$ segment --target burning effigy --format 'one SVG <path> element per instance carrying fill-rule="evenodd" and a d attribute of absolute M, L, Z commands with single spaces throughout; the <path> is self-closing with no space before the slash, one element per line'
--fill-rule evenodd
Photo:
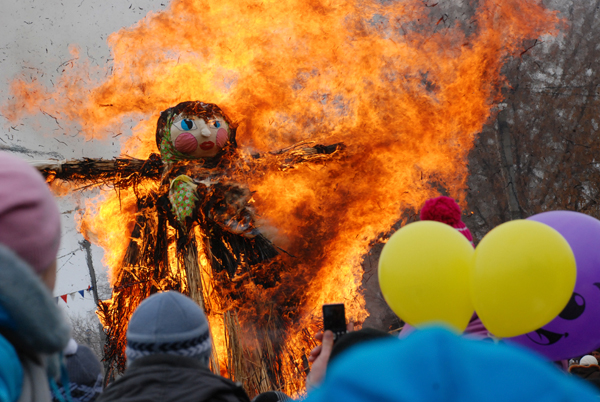
<path fill-rule="evenodd" d="M 106 353 L 117 361 L 128 313 L 153 290 L 178 289 L 191 295 L 207 310 L 216 352 L 212 366 L 252 390 L 281 389 L 292 395 L 302 389 L 313 332 L 318 329 L 321 304 L 344 301 L 349 319 L 361 323 L 369 315 L 361 289 L 364 257 L 414 210 L 443 189 L 464 205 L 468 172 L 467 157 L 475 139 L 502 99 L 503 76 L 500 71 L 506 59 L 522 51 L 523 40 L 555 33 L 560 19 L 536 0 L 479 1 L 465 20 L 452 20 L 437 12 L 442 4 L 418 1 L 317 1 L 291 0 L 268 3 L 251 1 L 173 0 L 165 11 L 150 14 L 135 26 L 115 32 L 109 39 L 114 59 L 109 71 L 101 71 L 97 80 L 89 79 L 94 70 L 74 46 L 72 64 L 50 90 L 34 79 L 15 78 L 10 99 L 1 112 L 10 122 L 41 110 L 85 138 L 111 138 L 124 131 L 120 158 L 70 161 L 46 167 L 49 180 L 82 182 L 70 190 L 108 185 L 99 198 L 86 203 L 79 227 L 82 233 L 105 250 L 104 264 L 108 267 L 114 296 L 101 304 L 99 311 L 112 345 Z M 169 109 L 183 101 L 199 99 L 219 106 L 218 118 L 200 107 L 200 119 Z M 160 110 L 169 110 L 158 127 L 160 139 L 157 144 L 156 116 Z M 131 130 L 120 127 L 125 118 L 138 122 Z"/>
<path fill-rule="evenodd" d="M 132 313 L 142 300 L 158 291 L 175 290 L 188 294 L 210 314 L 227 314 L 226 330 L 230 336 L 228 347 L 238 351 L 248 347 L 248 342 L 233 338 L 239 326 L 236 307 L 240 304 L 258 304 L 252 297 L 247 297 L 243 289 L 250 282 L 253 286 L 270 287 L 274 279 L 256 273 L 275 269 L 277 277 L 287 270 L 282 264 L 272 264 L 256 269 L 257 265 L 271 260 L 284 250 L 276 246 L 261 233 L 255 222 L 255 212 L 251 205 L 252 193 L 243 182 L 248 176 L 260 174 L 265 165 L 277 165 L 282 171 L 304 162 L 320 163 L 337 158 L 344 144 L 312 145 L 304 143 L 266 154 L 244 154 L 237 149 L 236 126 L 217 105 L 188 100 L 162 112 L 157 122 L 156 143 L 161 155 L 153 154 L 146 160 L 130 159 L 69 161 L 61 163 L 39 163 L 37 167 L 51 183 L 57 179 L 68 182 L 104 184 L 119 188 L 134 187 L 137 199 L 135 221 L 118 276 L 113 279 L 112 299 L 100 302 L 98 314 L 108 334 L 104 358 L 118 370 L 124 370 L 127 323 Z M 257 339 L 272 339 L 268 349 L 257 343 L 258 363 L 263 369 L 250 388 L 257 392 L 270 388 L 280 380 L 272 368 L 281 366 L 282 349 L 272 325 L 284 319 L 275 307 L 266 317 L 254 316 Z M 230 354 L 226 367 L 241 380 L 253 375 L 244 362 Z M 219 357 L 213 355 L 213 370 L 220 371 Z M 204 262 L 205 275 L 202 279 L 199 254 Z M 221 293 L 204 292 L 206 286 Z M 142 186 L 143 181 L 153 181 L 152 185 Z M 264 353 L 270 353 L 269 358 L 260 358 Z"/>

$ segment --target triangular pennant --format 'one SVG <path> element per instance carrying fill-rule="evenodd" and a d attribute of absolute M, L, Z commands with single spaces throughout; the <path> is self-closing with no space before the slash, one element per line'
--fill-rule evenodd
<path fill-rule="evenodd" d="M 68 294 L 71 296 L 71 300 L 74 300 L 75 298 L 75 294 L 76 296 L 77 292 L 73 292 Z"/>
<path fill-rule="evenodd" d="M 88 292 L 92 290 L 92 286 L 90 284 L 87 289 L 88 291 Z"/>
<path fill-rule="evenodd" d="M 77 292 L 80 294 L 84 299 L 84 294 L 85 290 L 81 290 Z"/>
<path fill-rule="evenodd" d="M 58 303 L 59 299 L 59 297 L 54 297 L 56 303 Z"/>
<path fill-rule="evenodd" d="M 63 294 L 65 295 L 61 295 L 60 298 L 62 298 L 65 303 L 67 303 L 67 294 Z"/>

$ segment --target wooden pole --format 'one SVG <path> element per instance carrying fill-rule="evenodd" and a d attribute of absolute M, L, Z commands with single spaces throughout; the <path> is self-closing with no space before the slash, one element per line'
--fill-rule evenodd
<path fill-rule="evenodd" d="M 80 245 L 84 250 L 86 254 L 86 262 L 88 267 L 89 273 L 95 305 L 98 306 L 99 304 L 99 298 L 97 288 L 97 282 L 93 262 L 91 250 L 91 243 L 86 239 L 79 242 Z M 104 331 L 102 324 L 98 323 L 98 328 L 102 344 L 106 344 L 106 334 Z M 109 371 L 109 362 L 105 360 L 104 363 L 104 371 L 106 375 Z M 103 384 L 106 385 L 106 380 Z"/>
<path fill-rule="evenodd" d="M 197 246 L 194 233 L 190 233 L 191 238 L 190 242 L 186 245 L 186 249 L 183 254 L 183 260 L 186 273 L 189 297 L 193 299 L 203 310 L 205 310 L 203 297 L 203 293 L 200 269 L 198 262 L 198 255 Z"/>

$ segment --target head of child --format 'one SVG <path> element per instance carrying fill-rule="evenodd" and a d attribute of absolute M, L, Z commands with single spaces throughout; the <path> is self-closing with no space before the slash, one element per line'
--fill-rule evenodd
<path fill-rule="evenodd" d="M 208 367 L 212 349 L 208 322 L 202 309 L 190 298 L 175 291 L 167 291 L 154 294 L 143 301 L 135 310 L 128 325 L 126 354 L 128 366 L 139 359 L 153 355 L 168 355 L 197 360 L 204 366 Z"/>

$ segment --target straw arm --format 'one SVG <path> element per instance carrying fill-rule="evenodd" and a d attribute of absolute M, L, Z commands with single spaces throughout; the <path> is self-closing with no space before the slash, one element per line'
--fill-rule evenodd
<path fill-rule="evenodd" d="M 260 166 L 266 167 L 273 163 L 277 165 L 280 170 L 285 170 L 293 168 L 300 164 L 308 162 L 313 163 L 322 163 L 339 157 L 345 148 L 345 144 L 340 142 L 328 145 L 317 144 L 313 141 L 303 141 L 280 150 L 262 154 L 256 153 L 251 155 L 253 160 L 249 164 L 256 168 Z"/>
<path fill-rule="evenodd" d="M 46 179 L 47 182 L 51 182 L 57 179 L 65 181 L 76 182 L 109 182 L 125 180 L 134 176 L 137 178 L 160 178 L 163 168 L 163 162 L 157 154 L 152 154 L 148 159 L 144 160 L 125 156 L 112 159 L 92 158 L 84 158 L 80 160 L 51 161 L 34 161 L 30 162 L 32 166 L 36 167 Z"/>

